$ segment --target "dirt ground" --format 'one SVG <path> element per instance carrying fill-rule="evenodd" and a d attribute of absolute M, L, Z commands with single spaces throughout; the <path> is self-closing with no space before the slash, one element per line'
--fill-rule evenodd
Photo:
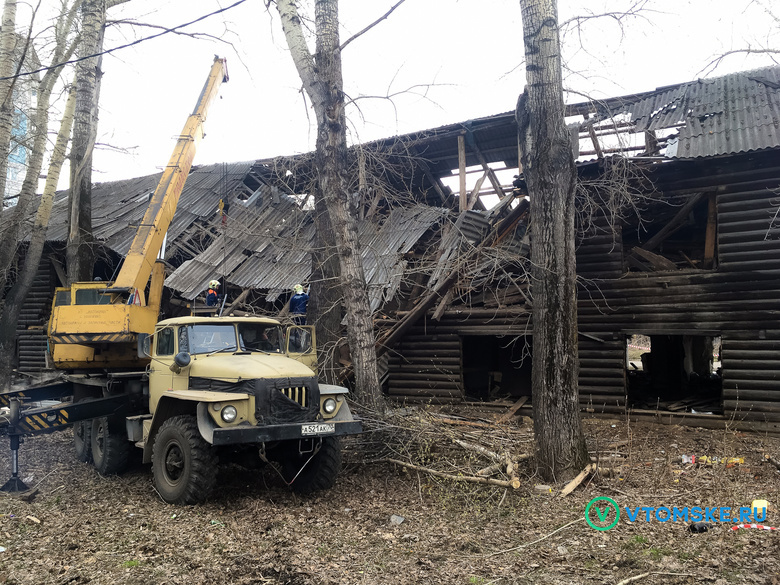
<path fill-rule="evenodd" d="M 732 523 L 715 524 L 707 533 L 691 534 L 685 521 L 626 520 L 624 506 L 749 506 L 754 498 L 780 503 L 780 472 L 764 460 L 764 454 L 780 457 L 780 439 L 730 431 L 629 423 L 624 420 L 585 420 L 589 448 L 606 459 L 600 464 L 620 469 L 619 477 L 590 479 L 565 498 L 557 495 L 563 485 L 541 486 L 528 460 L 519 462 L 520 489 L 458 482 L 385 462 L 390 457 L 452 474 L 471 475 L 490 464 L 477 453 L 452 444 L 454 437 L 517 457 L 533 448 L 529 420 L 520 418 L 500 427 L 490 412 L 457 412 L 464 424 L 426 410 L 405 410 L 387 424 L 369 423 L 369 433 L 345 443 L 344 469 L 334 490 L 304 499 L 290 492 L 272 468 L 252 471 L 233 466 L 221 469 L 217 491 L 208 503 L 190 508 L 166 505 L 153 490 L 150 468 L 139 464 L 120 477 L 103 478 L 73 457 L 70 431 L 26 439 L 21 451 L 22 478 L 39 493 L 29 502 L 10 496 L 0 497 L 0 584 L 205 584 L 209 583 L 318 585 L 333 584 L 427 583 L 470 585 L 544 583 L 617 583 L 636 576 L 632 583 L 780 583 L 780 538 L 776 532 L 749 529 L 731 530 Z M 608 531 L 593 530 L 585 521 L 585 510 L 591 498 L 607 496 L 624 509 L 618 524 Z M 681 455 L 743 458 L 743 463 L 683 464 Z M 780 513 L 770 507 L 765 524 L 780 526 Z M 3 451 L 1 473 L 9 475 L 9 451 Z"/>

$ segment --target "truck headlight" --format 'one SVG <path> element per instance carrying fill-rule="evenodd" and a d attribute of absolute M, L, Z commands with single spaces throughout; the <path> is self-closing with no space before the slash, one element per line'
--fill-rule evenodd
<path fill-rule="evenodd" d="M 322 407 L 325 414 L 332 414 L 336 411 L 337 405 L 337 401 L 333 398 L 328 398 L 323 401 Z"/>
<path fill-rule="evenodd" d="M 236 420 L 237 414 L 237 410 L 233 405 L 229 405 L 224 407 L 221 411 L 221 417 L 224 422 L 230 423 Z"/>

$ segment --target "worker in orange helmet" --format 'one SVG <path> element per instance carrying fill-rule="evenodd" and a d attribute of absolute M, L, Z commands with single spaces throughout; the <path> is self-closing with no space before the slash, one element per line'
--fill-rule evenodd
<path fill-rule="evenodd" d="M 217 280 L 211 280 L 209 283 L 209 288 L 207 292 L 206 298 L 206 302 L 207 306 L 215 306 L 218 301 L 218 290 L 221 283 Z"/>

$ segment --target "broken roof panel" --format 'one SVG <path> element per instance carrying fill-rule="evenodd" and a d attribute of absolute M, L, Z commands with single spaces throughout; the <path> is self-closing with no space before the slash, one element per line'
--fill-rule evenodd
<path fill-rule="evenodd" d="M 638 131 L 650 130 L 654 131 L 679 127 L 679 135 L 665 155 L 672 158 L 694 158 L 752 151 L 780 146 L 780 66 L 736 73 L 710 79 L 703 79 L 667 88 L 661 88 L 653 94 L 627 106 L 624 110 L 631 112 Z"/>

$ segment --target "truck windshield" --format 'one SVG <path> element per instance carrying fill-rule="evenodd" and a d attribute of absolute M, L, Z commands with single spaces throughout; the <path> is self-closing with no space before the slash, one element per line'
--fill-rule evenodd
<path fill-rule="evenodd" d="M 271 325 L 259 323 L 238 323 L 238 330 L 241 350 L 250 351 L 259 351 L 277 353 L 282 353 L 283 349 L 282 344 L 283 336 L 281 328 L 277 325 Z"/>
<path fill-rule="evenodd" d="M 222 350 L 237 349 L 235 327 L 231 324 L 196 324 L 187 327 L 187 337 L 190 354 L 196 354 L 209 353 Z M 182 345 L 180 337 L 180 350 Z"/>

